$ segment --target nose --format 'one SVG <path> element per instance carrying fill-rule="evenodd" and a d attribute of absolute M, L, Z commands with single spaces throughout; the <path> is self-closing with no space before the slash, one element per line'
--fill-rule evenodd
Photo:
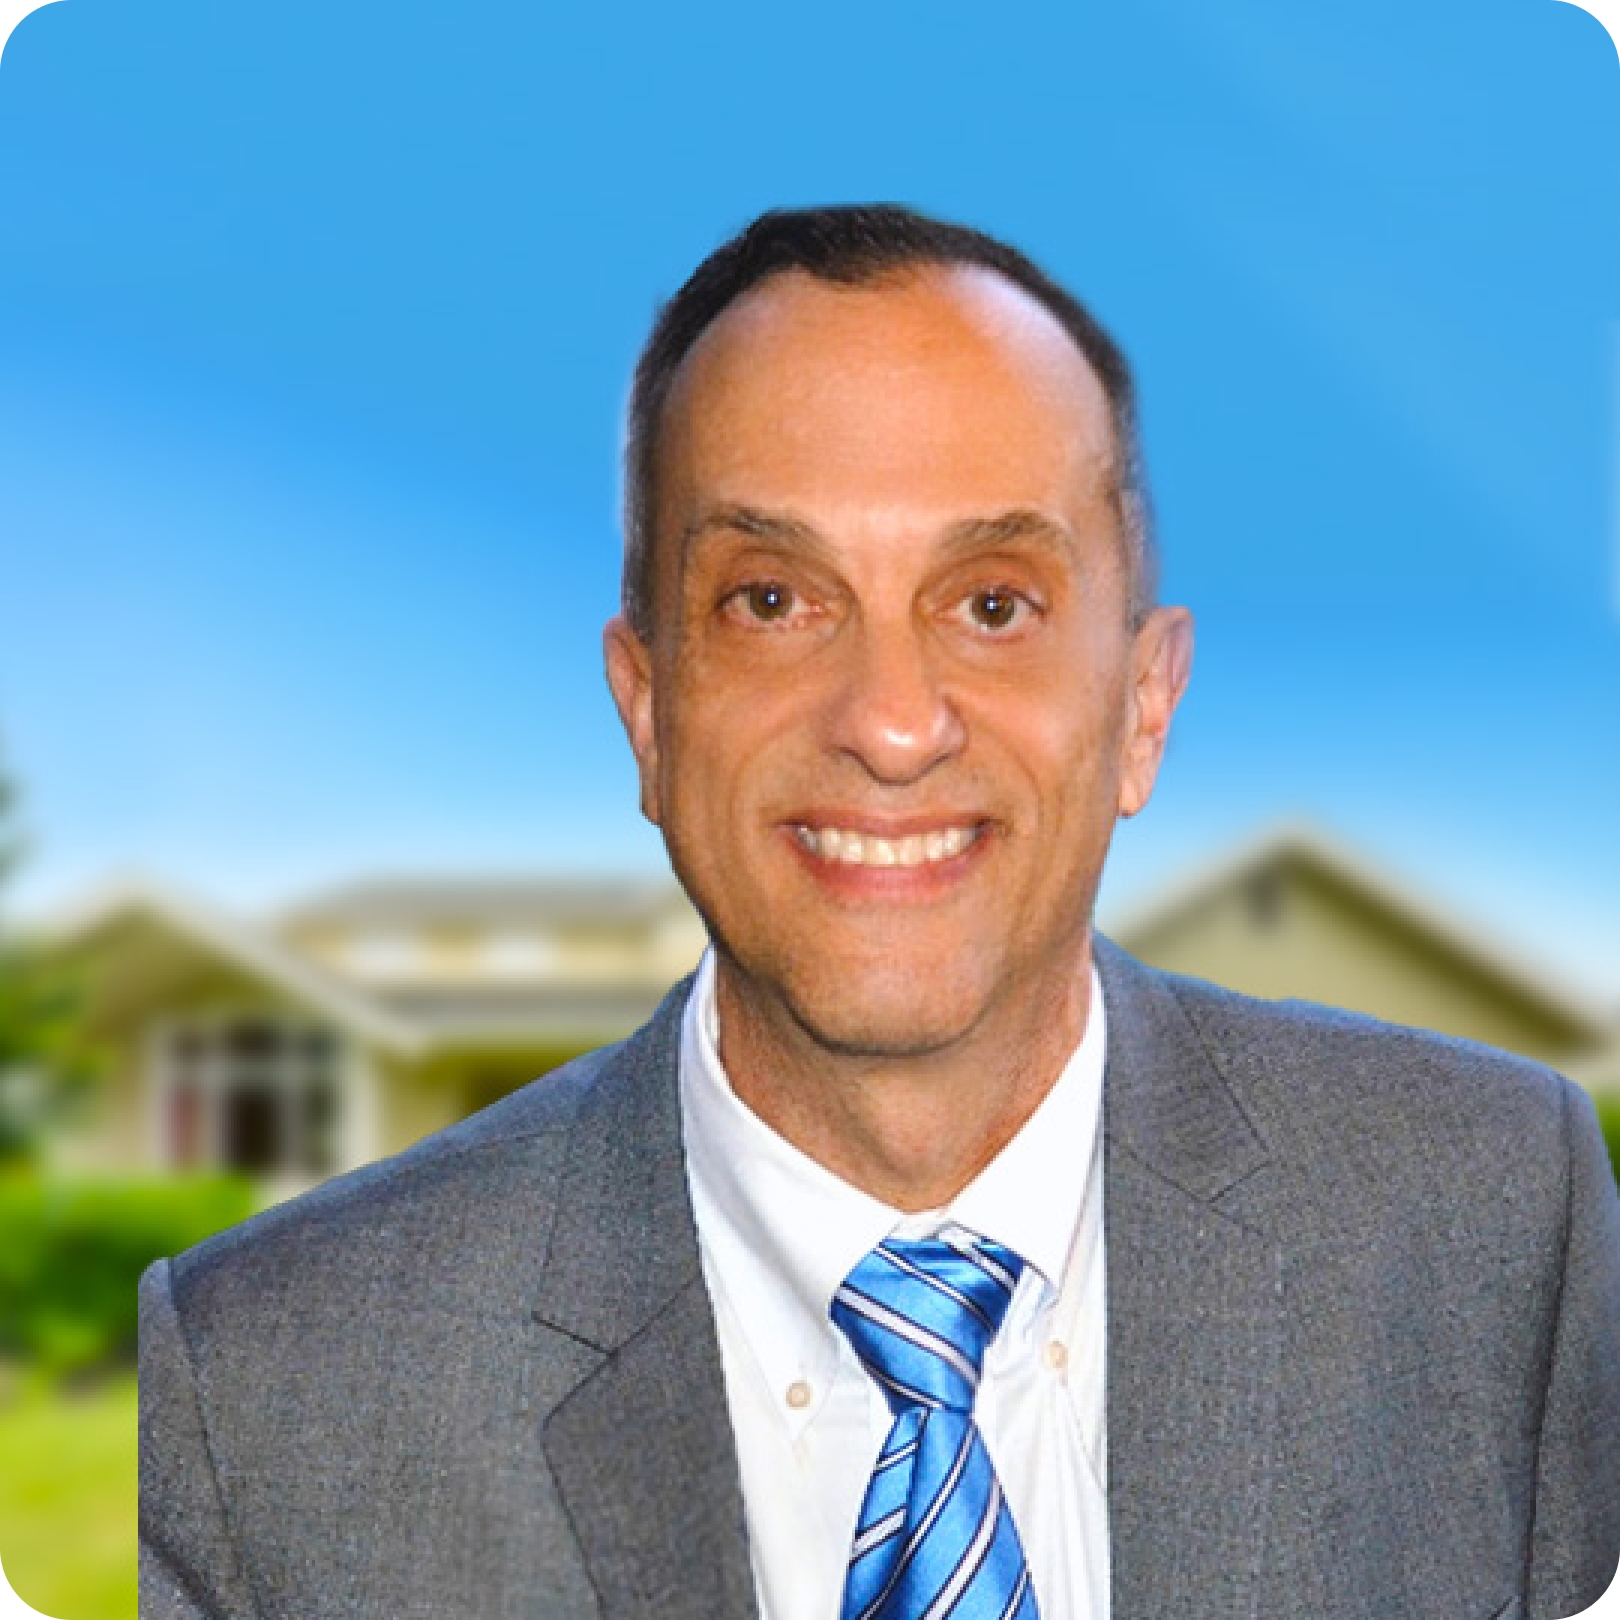
<path fill-rule="evenodd" d="M 938 649 L 930 648 L 922 628 L 913 623 L 877 623 L 866 620 L 849 639 L 828 713 L 828 740 L 834 749 L 858 760 L 875 781 L 901 786 L 920 779 L 941 762 L 959 753 L 966 741 L 966 730 L 955 700 L 945 686 Z"/>

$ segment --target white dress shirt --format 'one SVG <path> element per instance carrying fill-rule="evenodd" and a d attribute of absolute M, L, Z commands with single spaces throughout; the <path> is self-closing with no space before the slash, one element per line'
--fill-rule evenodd
<path fill-rule="evenodd" d="M 1027 1262 L 1002 1330 L 987 1352 L 975 1412 L 1022 1540 L 1043 1620 L 1107 1620 L 1109 1591 L 1104 1392 L 1105 1307 L 1100 1122 L 1105 1033 L 1101 988 L 1093 971 L 1087 1030 L 1055 1086 L 1014 1139 L 945 1210 L 907 1217 L 838 1178 L 773 1131 L 736 1097 L 719 1060 L 713 950 L 705 953 L 685 1015 L 679 1073 L 686 1160 L 707 1287 L 714 1305 L 762 1620 L 838 1620 L 853 1531 L 873 1463 L 892 1420 L 888 1405 L 828 1315 L 834 1291 L 859 1259 L 889 1234 L 926 1238 L 953 1224 L 1006 1245 Z"/>

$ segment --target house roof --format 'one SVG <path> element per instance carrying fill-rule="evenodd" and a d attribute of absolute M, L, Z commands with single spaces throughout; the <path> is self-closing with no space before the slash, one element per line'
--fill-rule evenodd
<path fill-rule="evenodd" d="M 608 876 L 581 878 L 534 876 L 488 878 L 384 878 L 351 884 L 302 900 L 276 917 L 276 924 L 283 933 L 314 925 L 365 926 L 473 922 L 481 924 L 528 924 L 545 927 L 592 924 L 619 925 L 651 921 L 674 909 L 685 909 L 688 905 L 676 884 L 667 877 Z"/>
<path fill-rule="evenodd" d="M 60 920 L 48 933 L 53 946 L 69 951 L 85 947 L 114 928 L 140 920 L 178 936 L 255 979 L 269 985 L 390 1052 L 412 1056 L 423 1048 L 422 1033 L 294 953 L 265 931 L 233 919 L 192 897 L 146 879 L 131 879 L 107 887 Z"/>
<path fill-rule="evenodd" d="M 1600 1045 L 1620 1038 L 1620 1016 L 1574 988 L 1483 924 L 1458 915 L 1455 908 L 1426 895 L 1404 876 L 1394 876 L 1311 823 L 1289 821 L 1275 824 L 1158 890 L 1149 900 L 1110 919 L 1109 930 L 1127 949 L 1223 891 L 1265 871 L 1288 865 L 1315 872 L 1359 894 L 1405 928 L 1487 980 L 1493 980 Z"/>
<path fill-rule="evenodd" d="M 538 985 L 521 987 L 449 986 L 426 991 L 382 992 L 378 998 L 414 1029 L 431 1048 L 467 1049 L 504 1045 L 518 1046 L 593 1045 L 614 1037 L 609 1032 L 630 1032 L 648 1020 L 667 991 L 667 984 Z"/>
<path fill-rule="evenodd" d="M 48 929 L 50 943 L 68 952 L 94 947 L 131 925 L 154 927 L 297 1001 L 371 1044 L 397 1056 L 422 1057 L 441 1049 L 506 1044 L 594 1043 L 643 1023 L 663 996 L 664 984 L 358 984 L 325 968 L 290 941 L 301 926 L 421 926 L 447 922 L 554 927 L 588 923 L 626 926 L 655 923 L 670 911 L 690 908 L 673 882 L 648 879 L 393 880 L 357 884 L 286 912 L 268 926 L 234 918 L 166 884 L 139 877 L 110 884 Z"/>

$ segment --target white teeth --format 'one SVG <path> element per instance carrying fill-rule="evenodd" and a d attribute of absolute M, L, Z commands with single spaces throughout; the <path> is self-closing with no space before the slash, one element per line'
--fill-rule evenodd
<path fill-rule="evenodd" d="M 975 828 L 967 827 L 910 835 L 895 840 L 833 828 L 816 830 L 800 826 L 796 831 L 802 843 L 813 853 L 829 861 L 880 867 L 899 866 L 909 867 L 951 858 L 961 853 L 976 837 Z"/>

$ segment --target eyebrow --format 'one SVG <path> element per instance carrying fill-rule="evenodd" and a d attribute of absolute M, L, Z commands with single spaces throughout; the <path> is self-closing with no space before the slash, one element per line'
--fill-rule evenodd
<path fill-rule="evenodd" d="M 694 544 L 712 534 L 729 531 L 743 534 L 755 539 L 770 540 L 814 550 L 824 548 L 824 541 L 812 526 L 785 515 L 771 513 L 726 501 L 701 514 L 685 526 L 680 537 L 682 557 L 687 556 Z"/>
<path fill-rule="evenodd" d="M 962 552 L 1021 543 L 1035 543 L 1044 549 L 1067 550 L 1073 548 L 1074 538 L 1068 526 L 1049 516 L 1031 509 L 1017 508 L 992 516 L 963 519 L 947 526 L 942 544 L 950 552 Z"/>
<path fill-rule="evenodd" d="M 1033 509 L 1016 508 L 992 515 L 955 520 L 944 529 L 940 544 L 941 551 L 951 556 L 1004 545 L 1033 543 L 1046 550 L 1071 550 L 1074 538 L 1066 525 Z M 681 555 L 686 558 L 694 545 L 715 532 L 733 532 L 815 553 L 826 552 L 828 543 L 814 526 L 795 518 L 729 502 L 717 505 L 690 522 L 681 533 Z"/>

